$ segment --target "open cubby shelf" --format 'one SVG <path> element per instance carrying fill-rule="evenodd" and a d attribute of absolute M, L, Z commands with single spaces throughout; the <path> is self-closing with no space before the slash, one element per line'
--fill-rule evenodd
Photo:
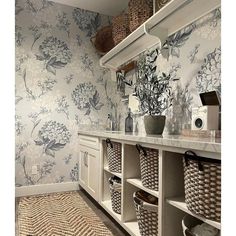
<path fill-rule="evenodd" d="M 158 236 L 170 236 L 183 235 L 182 226 L 182 219 L 187 214 L 199 219 L 220 230 L 221 226 L 220 222 L 215 222 L 196 215 L 188 210 L 184 201 L 184 181 L 183 162 L 182 160 L 183 156 L 181 153 L 163 149 L 159 149 L 159 191 L 155 191 L 147 188 L 142 185 L 141 176 L 139 155 L 134 142 L 134 144 L 122 142 L 122 173 L 116 173 L 109 171 L 106 153 L 105 141 L 102 141 L 103 150 L 102 151 L 102 176 L 103 182 L 101 192 L 101 204 L 108 213 L 132 236 L 140 236 L 136 213 L 133 200 L 133 193 L 139 190 L 143 190 L 159 199 L 159 209 Z M 122 187 L 121 210 L 121 216 L 112 210 L 108 179 L 114 175 L 121 178 Z M 212 157 L 211 153 L 208 155 Z"/>
<path fill-rule="evenodd" d="M 112 210 L 112 205 L 111 200 L 105 200 L 107 201 L 102 201 L 101 204 L 113 217 L 114 218 L 118 221 L 121 222 L 121 216 L 122 215 L 118 214 Z"/>
<path fill-rule="evenodd" d="M 210 220 L 200 216 L 193 213 L 189 210 L 188 209 L 184 199 L 184 197 L 178 197 L 174 198 L 166 199 L 167 203 L 168 203 L 173 206 L 185 212 L 190 215 L 195 216 L 193 217 L 197 218 L 202 221 L 218 229 L 221 229 L 221 224 L 218 222 Z"/>
<path fill-rule="evenodd" d="M 105 169 L 104 170 L 109 173 L 120 178 L 122 178 L 122 174 L 121 173 L 113 172 L 109 170 L 108 166 L 107 166 L 103 168 Z"/>
<path fill-rule="evenodd" d="M 156 197 L 160 196 L 159 195 L 158 191 L 155 191 L 147 188 L 143 186 L 141 179 L 137 178 L 132 178 L 134 179 L 127 179 L 126 181 L 131 184 L 143 190 L 152 195 Z"/>

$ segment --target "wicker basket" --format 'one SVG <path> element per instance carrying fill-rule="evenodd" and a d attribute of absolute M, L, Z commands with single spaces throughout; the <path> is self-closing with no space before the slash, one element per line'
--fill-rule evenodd
<path fill-rule="evenodd" d="M 119 178 L 119 181 L 117 177 L 110 177 L 109 180 L 109 184 L 111 197 L 112 207 L 113 211 L 117 213 L 117 214 L 121 214 L 121 182 Z"/>
<path fill-rule="evenodd" d="M 155 3 L 155 11 L 157 12 L 158 11 L 167 4 L 170 0 L 156 0 Z"/>
<path fill-rule="evenodd" d="M 98 30 L 98 31 L 95 36 L 90 39 L 92 43 L 97 50 L 99 54 L 103 55 L 107 53 L 109 51 L 115 46 L 112 35 L 112 26 L 106 26 Z"/>
<path fill-rule="evenodd" d="M 182 223 L 183 235 L 186 236 L 197 236 L 191 232 L 191 229 L 197 225 L 199 225 L 203 223 L 203 222 L 196 218 L 191 216 L 192 215 L 185 215 L 183 219 L 182 218 Z"/>
<path fill-rule="evenodd" d="M 152 16 L 153 12 L 153 2 L 148 0 L 130 0 L 129 3 L 129 7 L 128 11 L 129 17 L 129 28 L 131 32 L 133 31 L 137 28 L 143 23 L 150 17 Z"/>
<path fill-rule="evenodd" d="M 111 142 L 111 140 L 110 139 L 106 139 L 107 147 L 107 151 L 108 167 L 110 171 L 114 172 L 121 173 L 121 144 L 116 142 Z"/>
<path fill-rule="evenodd" d="M 149 203 L 138 196 L 138 192 L 142 192 L 140 191 L 133 193 L 133 195 L 135 208 L 136 210 L 137 219 L 141 236 L 154 236 L 158 235 L 158 205 Z"/>
<path fill-rule="evenodd" d="M 190 151 L 185 152 L 183 160 L 184 164 L 184 175 L 185 195 L 185 199 L 187 206 L 189 210 L 196 214 L 215 221 L 220 221 L 221 215 L 221 161 L 197 156 L 194 152 Z"/>
<path fill-rule="evenodd" d="M 115 45 L 119 44 L 122 40 L 128 36 L 130 32 L 129 29 L 129 21 L 128 16 L 127 14 L 123 12 L 123 13 L 117 16 L 113 17 L 112 22 L 112 35 Z"/>
<path fill-rule="evenodd" d="M 136 147 L 139 152 L 140 159 L 141 175 L 141 179 L 143 186 L 153 190 L 158 191 L 158 186 L 159 180 L 158 182 L 159 166 L 159 154 L 158 150 L 147 148 L 142 147 L 141 145 L 137 144 Z"/>

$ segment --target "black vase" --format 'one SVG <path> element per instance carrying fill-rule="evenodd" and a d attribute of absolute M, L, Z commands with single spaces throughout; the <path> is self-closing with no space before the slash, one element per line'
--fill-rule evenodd
<path fill-rule="evenodd" d="M 156 115 L 146 115 L 144 116 L 144 120 L 145 130 L 147 134 L 163 135 L 162 134 L 165 126 L 166 116 Z"/>
<path fill-rule="evenodd" d="M 133 118 L 132 118 L 130 113 L 128 113 L 128 115 L 126 119 L 125 120 L 125 132 L 133 132 Z"/>

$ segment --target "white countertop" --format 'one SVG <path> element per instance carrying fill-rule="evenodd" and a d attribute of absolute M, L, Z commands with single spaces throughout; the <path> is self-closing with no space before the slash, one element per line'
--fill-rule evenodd
<path fill-rule="evenodd" d="M 221 151 L 221 139 L 217 138 L 205 138 L 191 137 L 176 135 L 151 135 L 143 134 L 137 133 L 139 134 L 131 133 L 126 133 L 122 131 L 105 131 L 83 130 L 79 130 L 77 134 L 93 136 L 101 138 L 107 138 L 126 141 L 131 141 L 139 143 L 143 143 L 152 144 L 182 148 L 197 150 L 199 150 L 209 152 L 220 153 Z"/>

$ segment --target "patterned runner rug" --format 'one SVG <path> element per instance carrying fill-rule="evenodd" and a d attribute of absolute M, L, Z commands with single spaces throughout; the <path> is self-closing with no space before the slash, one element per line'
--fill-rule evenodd
<path fill-rule="evenodd" d="M 77 192 L 73 192 L 55 193 L 51 194 L 26 197 L 20 198 L 18 209 L 18 228 L 19 236 L 111 236 L 113 235 L 100 219 Z"/>

